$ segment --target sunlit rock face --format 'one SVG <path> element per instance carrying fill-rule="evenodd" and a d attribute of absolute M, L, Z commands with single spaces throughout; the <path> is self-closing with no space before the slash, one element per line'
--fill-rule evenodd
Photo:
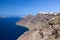
<path fill-rule="evenodd" d="M 39 35 L 39 30 L 35 29 L 28 31 L 23 34 L 22 36 L 17 39 L 18 40 L 40 40 L 41 38 L 40 33 Z"/>
<path fill-rule="evenodd" d="M 18 40 L 60 40 L 60 34 L 55 34 L 56 33 L 53 34 L 54 31 L 56 31 L 52 28 L 50 27 L 42 30 L 40 29 L 34 29 L 26 32 L 17 39 Z M 60 32 L 59 30 L 58 33 Z M 57 35 L 57 37 L 55 36 Z M 56 37 L 56 38 L 55 39 L 55 37 Z"/>
<path fill-rule="evenodd" d="M 30 29 L 31 30 L 35 28 L 39 28 L 39 26 L 43 23 L 44 23 L 55 16 L 51 15 L 53 14 L 47 14 L 39 13 L 35 16 L 29 15 L 28 16 L 23 18 L 22 20 L 17 22 L 16 24 L 19 25 L 24 26 Z"/>
<path fill-rule="evenodd" d="M 28 20 L 26 22 L 25 24 L 22 24 L 23 23 L 23 20 L 26 20 L 26 19 L 24 19 L 20 22 L 20 25 L 27 26 L 27 28 L 29 28 L 30 30 L 21 35 L 21 36 L 17 38 L 17 40 L 60 40 L 60 14 L 53 15 L 53 14 L 37 14 L 36 16 L 32 16 L 28 19 L 28 17 L 26 17 Z M 33 17 L 31 18 L 31 17 Z M 28 25 L 28 24 L 30 24 Z M 39 25 L 37 26 L 37 25 Z M 30 19 L 30 20 L 29 19 Z M 32 20 L 33 20 L 33 21 Z M 25 22 L 25 21 L 24 21 Z M 32 21 L 32 22 L 31 21 Z M 19 24 L 19 23 L 18 24 Z M 26 24 L 27 24 L 27 25 Z"/>

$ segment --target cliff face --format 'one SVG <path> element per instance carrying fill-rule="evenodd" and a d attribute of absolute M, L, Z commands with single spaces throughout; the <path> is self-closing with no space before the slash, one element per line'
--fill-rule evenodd
<path fill-rule="evenodd" d="M 37 14 L 36 16 L 32 16 L 30 15 L 24 18 L 20 21 L 19 21 L 15 24 L 19 25 L 24 26 L 30 29 L 31 30 L 36 28 L 40 28 L 38 27 L 43 23 L 48 22 L 46 21 L 54 17 L 53 15 L 49 14 L 44 14 L 40 13 L 42 14 Z"/>
<path fill-rule="evenodd" d="M 20 25 L 22 25 L 22 26 L 28 26 L 29 29 L 31 29 L 23 34 L 17 40 L 60 40 L 60 14 L 57 15 L 52 15 L 52 14 L 38 14 L 38 15 L 34 16 L 33 17 L 28 19 L 28 17 L 26 17 L 27 19 L 24 19 L 18 23 L 18 24 L 20 23 Z M 22 24 L 23 23 L 23 20 L 27 20 L 25 24 Z M 28 25 L 28 23 L 31 25 Z M 31 21 L 33 22 L 31 23 Z M 33 26 L 31 26 L 32 24 Z M 39 25 L 37 26 L 37 25 Z M 28 19 L 28 20 L 27 19 Z M 30 19 L 30 20 L 29 19 Z M 34 19 L 34 20 L 33 20 Z M 33 21 L 32 20 L 33 20 Z M 25 21 L 24 21 L 25 22 Z M 27 25 L 26 25 L 27 24 Z"/>

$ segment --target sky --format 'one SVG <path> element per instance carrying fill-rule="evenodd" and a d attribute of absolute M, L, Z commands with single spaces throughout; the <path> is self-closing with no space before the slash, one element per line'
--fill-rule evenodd
<path fill-rule="evenodd" d="M 35 15 L 39 12 L 52 12 L 50 11 L 55 12 L 60 12 L 60 0 L 0 0 L 0 16 L 5 16 L 9 17 L 10 15 L 10 17 L 15 16 L 22 17 L 20 16 L 25 16 L 30 14 Z"/>

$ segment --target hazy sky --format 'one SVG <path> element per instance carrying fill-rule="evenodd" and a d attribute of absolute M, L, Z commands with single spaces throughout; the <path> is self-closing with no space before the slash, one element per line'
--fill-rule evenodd
<path fill-rule="evenodd" d="M 60 10 L 60 0 L 0 0 L 0 16 L 24 16 L 30 14 L 36 15 L 36 14 L 41 11 L 44 12 L 42 11 L 47 12 L 51 11 L 55 12 L 59 12 Z"/>

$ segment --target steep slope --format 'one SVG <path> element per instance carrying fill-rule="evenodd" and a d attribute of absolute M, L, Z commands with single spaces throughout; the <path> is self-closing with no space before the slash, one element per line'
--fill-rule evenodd
<path fill-rule="evenodd" d="M 15 24 L 19 25 L 24 26 L 30 29 L 31 30 L 36 28 L 40 28 L 38 27 L 43 23 L 44 23 L 55 16 L 51 15 L 53 14 L 44 14 L 40 13 L 42 14 L 38 14 L 35 16 L 28 15 L 28 16 L 24 18 L 20 21 L 19 21 Z"/>
<path fill-rule="evenodd" d="M 18 40 L 60 40 L 60 15 L 56 15 L 56 16 L 52 18 L 46 22 L 42 24 L 41 23 L 41 27 L 40 25 L 38 29 L 36 28 L 26 32 L 17 39 Z"/>

